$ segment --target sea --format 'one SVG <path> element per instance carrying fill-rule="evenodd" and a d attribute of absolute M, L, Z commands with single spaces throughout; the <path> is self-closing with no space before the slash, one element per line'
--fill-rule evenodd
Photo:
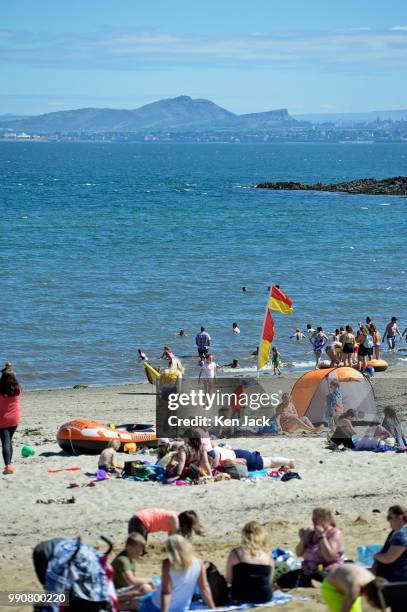
<path fill-rule="evenodd" d="M 238 358 L 241 366 L 237 373 L 255 374 L 256 363 L 250 356 L 259 343 L 269 286 L 276 283 L 294 300 L 293 315 L 275 314 L 275 342 L 285 362 L 284 372 L 313 368 L 311 344 L 290 339 L 296 328 L 305 329 L 306 324 L 321 325 L 329 332 L 346 323 L 355 325 L 369 314 L 382 332 L 391 315 L 398 316 L 401 328 L 407 327 L 407 198 L 310 192 L 280 192 L 256 189 L 256 183 L 267 180 L 336 182 L 362 177 L 385 177 L 407 174 L 407 144 L 220 144 L 40 143 L 0 142 L 0 192 L 1 222 L 0 361 L 11 361 L 24 388 L 32 389 L 127 383 L 145 381 L 144 369 L 137 361 L 137 348 L 143 348 L 153 365 L 164 365 L 159 359 L 165 344 L 185 363 L 187 376 L 197 374 L 195 336 L 202 324 L 212 337 L 212 351 L 219 366 Z M 391 361 L 407 359 L 407 351 L 383 356 Z M 240 326 L 241 335 L 232 335 L 232 322 Z M 188 336 L 176 335 L 183 328 Z"/>

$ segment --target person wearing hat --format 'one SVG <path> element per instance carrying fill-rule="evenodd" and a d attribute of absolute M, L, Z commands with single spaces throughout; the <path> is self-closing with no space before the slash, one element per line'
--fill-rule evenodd
<path fill-rule="evenodd" d="M 140 533 L 130 533 L 127 538 L 125 548 L 115 558 L 111 564 L 114 572 L 113 582 L 120 596 L 120 589 L 125 589 L 126 599 L 138 597 L 154 589 L 156 585 L 151 578 L 137 576 L 136 571 L 136 562 L 141 556 L 145 554 L 146 540 Z M 127 587 L 132 587 L 130 591 Z"/>

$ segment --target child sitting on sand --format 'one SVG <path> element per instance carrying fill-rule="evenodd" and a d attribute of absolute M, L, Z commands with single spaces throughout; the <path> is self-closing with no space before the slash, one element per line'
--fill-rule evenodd
<path fill-rule="evenodd" d="M 118 451 L 121 445 L 120 441 L 116 440 L 111 440 L 108 444 L 107 448 L 102 451 L 99 457 L 98 464 L 98 470 L 104 470 L 111 473 L 118 473 L 119 471 L 117 468 L 116 461 L 117 455 L 116 451 Z"/>
<path fill-rule="evenodd" d="M 145 594 L 155 589 L 156 585 L 151 578 L 137 576 L 136 571 L 136 560 L 140 558 L 145 552 L 146 542 L 142 535 L 138 533 L 130 533 L 126 541 L 125 549 L 116 556 L 112 563 L 114 574 L 113 580 L 118 593 L 120 609 L 137 609 L 136 606 L 140 597 Z"/>

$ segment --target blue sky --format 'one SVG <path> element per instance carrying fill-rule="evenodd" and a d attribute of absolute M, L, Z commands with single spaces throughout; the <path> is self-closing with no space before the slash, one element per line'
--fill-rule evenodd
<path fill-rule="evenodd" d="M 0 113 L 33 114 L 87 106 L 125 108 L 134 108 L 158 99 L 183 95 L 209 99 L 237 113 L 256 112 L 285 107 L 293 114 L 312 112 L 346 112 L 368 110 L 400 109 L 407 107 L 407 0 L 280 0 L 102 0 L 19 0 L 2 3 L 0 11 L 0 60 L 1 80 Z"/>

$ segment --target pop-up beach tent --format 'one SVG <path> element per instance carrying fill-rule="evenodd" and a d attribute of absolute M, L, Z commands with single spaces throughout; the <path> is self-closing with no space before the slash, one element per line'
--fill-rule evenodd
<path fill-rule="evenodd" d="M 307 372 L 295 382 L 291 394 L 291 398 L 299 416 L 307 416 L 314 425 L 323 424 L 323 414 L 327 401 L 327 397 L 330 392 L 330 382 L 334 380 L 338 382 L 342 393 L 344 411 L 352 408 L 356 413 L 355 424 L 361 425 L 365 424 L 370 425 L 380 423 L 372 386 L 368 379 L 364 377 L 360 371 L 347 367 L 320 369 Z"/>

